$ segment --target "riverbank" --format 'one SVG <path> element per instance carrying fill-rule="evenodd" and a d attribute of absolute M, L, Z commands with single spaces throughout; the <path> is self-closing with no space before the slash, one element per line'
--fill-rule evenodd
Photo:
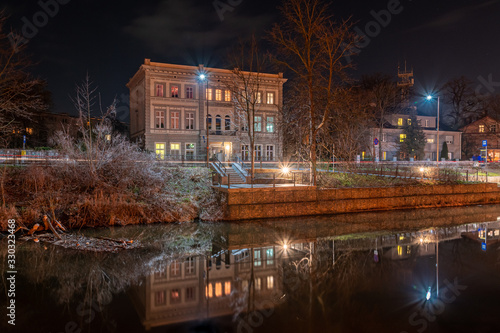
<path fill-rule="evenodd" d="M 229 188 L 217 188 L 225 196 L 226 208 L 223 219 L 230 221 L 249 219 L 305 216 L 324 215 L 370 211 L 377 211 L 403 209 L 450 207 L 458 206 L 500 203 L 500 189 L 496 183 L 480 183 L 478 184 L 426 185 L 391 187 L 327 189 L 311 186 L 307 186 L 264 188 Z"/>

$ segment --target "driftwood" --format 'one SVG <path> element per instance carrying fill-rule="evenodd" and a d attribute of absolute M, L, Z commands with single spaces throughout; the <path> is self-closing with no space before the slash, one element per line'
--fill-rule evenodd
<path fill-rule="evenodd" d="M 45 225 L 47 229 L 47 225 L 56 237 L 61 240 L 62 239 L 60 235 L 57 232 L 53 226 L 50 220 L 47 216 L 48 215 L 44 215 L 43 220 L 45 224 Z"/>

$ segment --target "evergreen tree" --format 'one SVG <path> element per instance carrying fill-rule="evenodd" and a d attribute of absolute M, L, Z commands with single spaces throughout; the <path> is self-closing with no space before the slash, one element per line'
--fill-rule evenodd
<path fill-rule="evenodd" d="M 445 158 L 443 159 L 447 160 L 448 158 L 448 151 L 449 153 L 446 141 L 443 142 L 441 153 L 440 156 L 441 159 Z"/>
<path fill-rule="evenodd" d="M 416 116 L 411 116 L 408 122 L 403 126 L 402 137 L 400 137 L 398 141 L 400 154 L 401 152 L 407 160 L 412 157 L 416 160 L 420 160 L 424 158 L 424 149 L 426 142 L 426 137 L 421 127 L 418 123 Z"/>

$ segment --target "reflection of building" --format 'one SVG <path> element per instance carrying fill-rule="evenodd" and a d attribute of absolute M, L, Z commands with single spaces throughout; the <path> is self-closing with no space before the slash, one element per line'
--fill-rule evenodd
<path fill-rule="evenodd" d="M 163 268 L 146 277 L 144 283 L 132 290 L 130 294 L 138 312 L 145 329 L 160 326 L 234 314 L 235 299 L 250 298 L 252 305 L 252 310 L 258 310 L 263 307 L 267 307 L 271 303 L 262 301 L 271 299 L 274 294 L 279 293 L 282 289 L 278 272 L 278 266 L 274 247 L 252 248 L 229 251 L 222 251 L 210 257 L 199 256 L 189 257 L 183 260 L 175 260 Z"/>
<path fill-rule="evenodd" d="M 248 138 L 244 115 L 237 111 L 233 101 L 236 96 L 232 95 L 235 89 L 228 84 L 235 81 L 233 72 L 223 69 L 169 64 L 152 62 L 147 58 L 127 85 L 130 90 L 130 136 L 132 140 L 142 139 L 146 149 L 156 152 L 157 156 L 162 159 L 167 155 L 189 159 L 206 156 L 207 124 L 209 129 L 209 154 L 218 156 L 221 161 L 237 156 L 248 158 Z M 276 160 L 281 154 L 281 147 L 276 130 L 278 111 L 282 105 L 283 85 L 286 81 L 281 74 L 259 74 L 260 82 L 256 97 L 257 104 L 254 120 L 256 154 L 257 160 Z M 200 80 L 201 73 L 205 75 L 204 79 Z"/>

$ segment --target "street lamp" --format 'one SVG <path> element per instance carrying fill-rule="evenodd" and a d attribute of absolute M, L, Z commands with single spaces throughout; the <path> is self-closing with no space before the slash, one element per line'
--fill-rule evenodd
<path fill-rule="evenodd" d="M 208 95 L 208 79 L 206 75 L 202 73 L 202 74 L 199 75 L 199 80 L 206 83 L 205 96 L 206 104 L 207 108 L 206 117 L 206 165 L 208 168 L 209 164 L 209 114 Z M 201 97 L 201 91 L 200 93 L 200 99 Z"/>
<path fill-rule="evenodd" d="M 437 126 L 436 147 L 437 145 L 436 152 L 436 161 L 438 164 L 439 160 L 439 112 L 440 96 L 437 96 Z M 426 98 L 427 100 L 431 100 L 433 97 L 430 95 L 429 94 Z"/>

